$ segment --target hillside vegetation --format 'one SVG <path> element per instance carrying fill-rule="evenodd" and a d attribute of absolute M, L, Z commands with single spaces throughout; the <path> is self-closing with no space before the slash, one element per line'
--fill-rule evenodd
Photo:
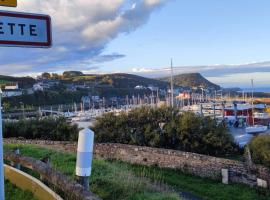
<path fill-rule="evenodd" d="M 43 81 L 46 83 L 50 83 L 50 81 L 57 81 L 60 85 L 55 85 L 42 91 L 37 91 L 32 94 L 23 94 L 22 96 L 6 97 L 3 101 L 5 110 L 12 108 L 16 109 L 20 108 L 22 103 L 26 106 L 42 106 L 49 105 L 70 104 L 76 102 L 80 102 L 82 97 L 88 95 L 104 97 L 106 98 L 115 97 L 138 96 L 149 95 L 152 91 L 147 87 L 152 86 L 157 87 L 160 89 L 166 90 L 168 86 L 168 82 L 143 77 L 135 75 L 121 73 L 97 75 L 95 74 L 84 74 L 79 71 L 67 71 L 62 74 L 49 73 L 45 72 L 41 75 Z M 32 78 L 24 77 L 20 78 L 7 76 L 0 76 L 0 85 L 4 86 L 7 82 L 18 82 L 20 89 L 32 88 L 36 80 Z M 135 89 L 137 85 L 143 86 L 143 89 Z"/>
<path fill-rule="evenodd" d="M 83 82 L 88 84 L 101 85 L 105 85 L 117 88 L 133 88 L 137 86 L 138 85 L 142 85 L 146 87 L 150 85 L 153 85 L 163 89 L 167 89 L 168 83 L 164 81 L 147 78 L 135 75 L 122 73 L 109 74 L 97 75 L 91 74 L 87 75 L 87 74 L 83 75 L 78 73 L 72 72 L 68 73 L 64 71 L 63 80 L 73 82 Z"/>
<path fill-rule="evenodd" d="M 270 136 L 268 135 L 259 135 L 255 137 L 254 137 L 249 144 L 249 147 L 252 155 L 252 159 L 255 163 L 260 164 L 262 164 L 268 167 L 270 167 Z"/>
<path fill-rule="evenodd" d="M 123 73 L 105 74 L 84 74 L 79 71 L 66 71 L 61 75 L 52 73 L 52 74 L 45 72 L 41 75 L 45 79 L 59 80 L 61 83 L 66 84 L 74 83 L 79 84 L 84 84 L 92 86 L 106 86 L 116 88 L 133 88 L 140 85 L 147 87 L 150 85 L 156 86 L 162 89 L 167 89 L 168 83 L 164 81 L 158 80 L 130 74 Z M 27 87 L 31 88 L 36 81 L 36 80 L 30 77 L 18 77 L 6 76 L 0 75 L 0 85 L 5 84 L 9 82 L 18 82 L 20 87 Z"/>
<path fill-rule="evenodd" d="M 205 78 L 199 73 L 188 73 L 186 74 L 182 74 L 174 76 L 174 84 L 181 87 L 199 87 L 213 89 L 217 90 L 221 87 L 211 82 Z M 159 80 L 161 80 L 169 82 L 170 81 L 170 77 L 166 77 Z"/>
<path fill-rule="evenodd" d="M 32 85 L 36 82 L 35 79 L 34 79 L 30 77 L 16 77 L 8 76 L 0 75 L 0 85 L 4 85 L 10 82 L 18 82 L 19 86 L 19 87 L 24 88 L 32 87 Z"/>

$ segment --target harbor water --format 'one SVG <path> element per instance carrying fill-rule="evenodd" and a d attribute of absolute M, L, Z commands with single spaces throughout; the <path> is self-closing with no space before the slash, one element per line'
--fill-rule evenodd
<path fill-rule="evenodd" d="M 231 134 L 232 134 L 236 142 L 237 143 L 241 146 L 243 146 L 249 143 L 250 141 L 250 140 L 256 135 L 248 134 L 245 132 L 245 128 L 236 128 L 230 127 L 229 129 Z M 260 134 L 261 135 L 265 135 L 269 134 L 270 136 L 270 129 L 265 132 Z"/>

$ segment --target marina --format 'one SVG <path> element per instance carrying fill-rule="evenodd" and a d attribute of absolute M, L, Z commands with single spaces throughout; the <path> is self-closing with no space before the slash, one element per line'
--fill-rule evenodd
<path fill-rule="evenodd" d="M 255 104 L 252 108 L 252 104 L 242 102 L 238 104 L 237 102 L 222 104 L 214 103 L 206 103 L 196 104 L 189 106 L 185 106 L 178 111 L 183 112 L 187 112 L 187 111 L 196 113 L 197 115 L 208 116 L 217 120 L 217 123 L 225 123 L 228 129 L 233 136 L 236 142 L 241 146 L 246 145 L 255 135 L 260 134 L 270 134 L 269 123 L 270 125 L 270 117 L 269 112 L 269 107 L 259 104 Z M 95 118 L 102 116 L 102 114 L 111 112 L 116 113 L 124 112 L 128 112 L 132 109 L 137 108 L 143 106 L 150 106 L 152 105 L 144 104 L 146 105 L 122 106 L 121 108 L 101 109 L 94 109 L 86 111 L 81 111 L 71 114 L 71 119 L 72 123 L 76 123 L 82 128 L 88 127 L 94 122 Z M 267 127 L 267 129 L 261 131 L 260 129 L 255 133 L 248 133 L 246 128 L 253 125 L 259 127 Z M 254 114 L 252 111 L 253 109 L 255 110 Z M 254 117 L 254 125 L 252 119 Z"/>
<path fill-rule="evenodd" d="M 229 99 L 224 95 L 217 95 L 217 93 L 212 96 L 205 93 L 183 93 L 174 97 L 173 103 L 175 108 L 179 110 L 179 112 L 192 112 L 197 115 L 214 118 L 219 123 L 225 123 L 228 129 L 233 136 L 236 142 L 241 146 L 246 145 L 256 134 L 269 134 L 270 114 L 270 106 L 262 103 L 253 103 L 252 99 L 248 99 L 237 101 L 234 99 Z M 149 96 L 137 96 L 127 97 L 123 99 L 115 99 L 114 102 L 109 105 L 104 102 L 110 102 L 104 98 L 97 101 L 92 100 L 84 101 L 88 98 L 82 98 L 82 103 L 74 103 L 70 105 L 60 105 L 40 107 L 36 110 L 28 111 L 22 110 L 21 112 L 13 113 L 3 113 L 4 120 L 17 120 L 23 118 L 31 118 L 52 116 L 53 117 L 66 117 L 71 123 L 76 124 L 81 128 L 86 128 L 92 125 L 96 118 L 101 116 L 106 113 L 113 113 L 118 114 L 122 112 L 128 112 L 133 109 L 145 106 L 153 107 L 171 106 L 172 102 L 170 96 L 160 97 L 157 93 L 153 93 Z"/>

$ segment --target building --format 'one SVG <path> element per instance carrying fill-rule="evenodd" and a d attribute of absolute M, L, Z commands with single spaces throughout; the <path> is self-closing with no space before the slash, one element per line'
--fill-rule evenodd
<path fill-rule="evenodd" d="M 40 83 L 37 83 L 33 85 L 33 90 L 36 91 L 43 91 L 44 89 L 43 85 L 40 81 Z"/>
<path fill-rule="evenodd" d="M 88 89 L 91 87 L 87 86 L 84 82 L 84 84 L 77 84 L 73 86 L 77 89 Z"/>
<path fill-rule="evenodd" d="M 180 93 L 184 90 L 181 88 L 174 88 L 173 92 L 174 96 L 180 95 L 178 94 Z M 171 94 L 171 89 L 169 89 L 168 88 L 167 93 Z"/>
<path fill-rule="evenodd" d="M 65 86 L 67 89 L 67 91 L 72 92 L 76 92 L 77 90 L 77 89 L 74 84 L 65 84 Z"/>
<path fill-rule="evenodd" d="M 92 101 L 97 102 L 101 101 L 100 100 L 100 97 L 98 96 L 93 96 L 91 97 Z"/>
<path fill-rule="evenodd" d="M 4 97 L 8 97 L 21 96 L 23 94 L 22 90 L 18 89 L 5 89 L 1 92 L 3 92 L 2 95 Z"/>
<path fill-rule="evenodd" d="M 176 98 L 179 99 L 190 99 L 191 97 L 189 92 L 181 92 L 183 93 L 179 93 L 178 97 L 177 95 Z"/>
<path fill-rule="evenodd" d="M 23 89 L 23 94 L 29 95 L 34 94 L 34 89 L 33 88 L 29 88 L 24 90 Z"/>
<path fill-rule="evenodd" d="M 141 85 L 136 85 L 138 86 L 134 87 L 134 89 L 139 90 L 147 89 L 145 87 Z"/>
<path fill-rule="evenodd" d="M 154 85 L 149 85 L 148 88 L 149 89 L 152 91 L 156 91 L 155 92 L 159 90 L 159 87 L 153 86 Z"/>
<path fill-rule="evenodd" d="M 13 82 L 5 84 L 5 88 L 3 89 L 8 90 L 18 90 L 19 88 L 18 83 L 16 82 Z"/>
<path fill-rule="evenodd" d="M 40 83 L 42 83 L 43 89 L 47 89 L 51 88 L 60 84 L 60 81 L 58 80 L 44 80 Z"/>

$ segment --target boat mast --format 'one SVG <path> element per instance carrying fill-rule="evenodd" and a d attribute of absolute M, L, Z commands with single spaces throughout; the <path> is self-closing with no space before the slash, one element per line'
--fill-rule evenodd
<path fill-rule="evenodd" d="M 251 79 L 252 89 L 252 115 L 253 127 L 255 125 L 254 114 L 254 81 L 255 80 Z"/>
<path fill-rule="evenodd" d="M 173 83 L 173 61 L 171 58 L 171 107 L 174 107 L 174 89 L 173 86 L 174 88 Z"/>

